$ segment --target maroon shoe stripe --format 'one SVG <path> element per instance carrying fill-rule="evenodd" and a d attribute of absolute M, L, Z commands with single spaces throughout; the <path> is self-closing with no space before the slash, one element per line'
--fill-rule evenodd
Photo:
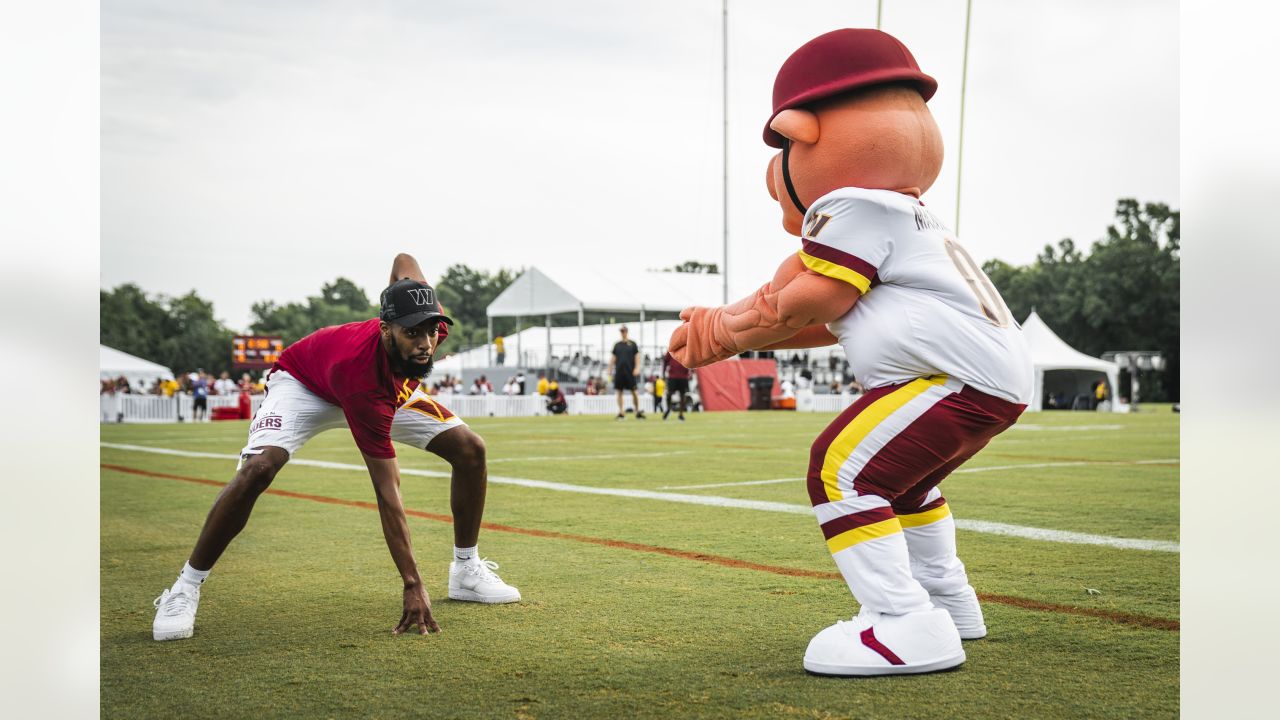
<path fill-rule="evenodd" d="M 904 661 L 900 659 L 897 655 L 883 644 L 875 637 L 873 629 L 870 627 L 861 632 L 860 636 L 863 644 L 879 654 L 887 660 L 891 665 L 905 665 Z"/>

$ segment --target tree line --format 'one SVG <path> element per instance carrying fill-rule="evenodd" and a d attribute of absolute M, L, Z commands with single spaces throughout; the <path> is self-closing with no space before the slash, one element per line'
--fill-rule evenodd
<path fill-rule="evenodd" d="M 1108 351 L 1153 350 L 1162 352 L 1167 362 L 1164 371 L 1142 371 L 1142 399 L 1149 401 L 1175 401 L 1179 400 L 1180 213 L 1161 203 L 1140 204 L 1132 198 L 1117 201 L 1116 222 L 1108 227 L 1104 237 L 1093 243 L 1087 255 L 1070 239 L 1062 239 L 1056 246 L 1046 245 L 1033 263 L 1018 267 L 993 259 L 982 266 L 1018 320 L 1025 319 L 1033 309 L 1064 341 L 1087 355 L 1098 356 Z M 1128 373 L 1123 374 L 1118 394 L 1128 396 Z"/>
<path fill-rule="evenodd" d="M 213 305 L 193 291 L 178 297 L 150 295 L 132 283 L 100 291 L 100 343 L 157 362 L 178 372 L 201 368 L 216 374 L 231 369 L 231 339 L 236 333 L 215 318 Z M 251 305 L 251 321 L 247 334 L 281 336 L 286 346 L 320 328 L 377 317 L 379 308 L 361 288 L 347 278 L 339 277 L 303 302 L 278 303 L 267 299 Z M 492 273 L 458 264 L 449 267 L 435 285 L 441 303 L 456 323 L 450 331 L 449 348 L 454 351 L 487 342 L 486 307 L 518 276 L 518 271 L 504 268 Z M 495 332 L 508 332 L 514 328 L 514 320 L 495 319 Z"/>
<path fill-rule="evenodd" d="M 1033 308 L 1067 344 L 1096 357 L 1109 350 L 1160 350 L 1168 361 L 1164 371 L 1144 373 L 1142 397 L 1150 401 L 1179 399 L 1179 265 L 1180 213 L 1164 204 L 1122 199 L 1117 202 L 1116 220 L 1085 254 L 1070 238 L 1045 247 L 1032 264 L 1017 266 L 993 259 L 982 266 L 1018 319 L 1025 319 Z M 231 369 L 231 331 L 215 318 L 212 304 L 192 292 L 178 297 L 150 296 L 134 284 L 100 292 L 101 343 L 158 362 L 179 372 L 200 367 L 215 373 Z M 378 306 L 353 282 L 340 276 L 303 302 L 277 303 L 267 299 L 253 304 L 249 334 L 281 336 L 287 345 L 322 327 L 377 317 Z M 448 347 L 454 352 L 489 342 L 485 309 L 523 271 L 504 268 L 491 272 L 457 264 L 448 267 L 435 284 L 441 302 L 454 320 Z M 686 272 L 716 272 L 714 264 L 689 261 L 668 269 Z M 494 334 L 507 335 L 515 330 L 515 318 L 494 318 Z M 1118 391 L 1127 395 L 1127 376 Z M 592 315 L 589 322 L 605 320 Z"/>

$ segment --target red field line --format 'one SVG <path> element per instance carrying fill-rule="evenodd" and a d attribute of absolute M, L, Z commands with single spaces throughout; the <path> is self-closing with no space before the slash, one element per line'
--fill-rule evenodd
<path fill-rule="evenodd" d="M 837 573 L 761 564 L 733 558 L 632 542 L 484 522 L 483 529 L 551 539 L 566 540 L 663 555 L 739 569 L 755 570 L 783 576 L 838 580 L 844 579 Z M 1135 626 L 1168 631 L 1179 631 L 1180 621 L 1125 612 L 1048 603 L 1014 596 L 979 593 L 979 598 L 985 602 L 1002 604 L 1028 610 L 1090 617 Z M 101 468 L 129 474 L 180 481 L 222 488 L 226 483 L 214 480 L 149 471 L 131 467 L 102 463 Z M 378 510 L 376 503 L 343 499 L 268 488 L 267 493 L 286 497 L 330 504 Z M 405 508 L 406 515 L 452 524 L 452 516 L 421 511 Z"/>

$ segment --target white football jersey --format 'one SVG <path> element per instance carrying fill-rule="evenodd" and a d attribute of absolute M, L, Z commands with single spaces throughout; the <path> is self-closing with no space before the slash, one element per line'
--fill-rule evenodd
<path fill-rule="evenodd" d="M 950 230 L 916 198 L 892 191 L 844 187 L 819 198 L 806 213 L 800 258 L 812 271 L 852 284 L 864 293 L 848 314 L 827 326 L 845 349 L 853 374 L 868 389 L 938 374 L 948 375 L 989 394 L 1017 403 L 1029 403 L 1032 393 L 1033 367 L 1023 333 L 990 280 L 953 236 Z"/>

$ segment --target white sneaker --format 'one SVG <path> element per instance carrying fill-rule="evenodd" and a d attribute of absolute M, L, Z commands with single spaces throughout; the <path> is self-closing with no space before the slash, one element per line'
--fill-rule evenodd
<path fill-rule="evenodd" d="M 962 640 L 980 639 L 987 635 L 987 630 L 979 601 L 972 586 L 966 586 L 965 590 L 952 594 L 930 594 L 930 599 L 934 607 L 946 610 L 954 622 Z"/>
<path fill-rule="evenodd" d="M 498 563 L 484 559 L 473 559 L 465 561 L 454 561 L 450 564 L 448 597 L 452 599 L 492 604 L 517 602 L 521 598 L 519 590 L 507 584 L 493 571 L 499 567 Z"/>
<path fill-rule="evenodd" d="M 164 591 L 152 604 L 158 609 L 153 624 L 153 639 L 159 641 L 189 638 L 193 635 L 195 617 L 199 603 L 200 587 L 179 581 L 171 588 Z"/>
<path fill-rule="evenodd" d="M 805 653 L 803 665 L 808 672 L 821 675 L 864 676 L 926 673 L 954 667 L 964 662 L 965 654 L 953 622 L 945 610 L 935 609 L 903 615 L 887 615 L 865 612 L 850 621 L 840 621 L 815 635 Z"/>

